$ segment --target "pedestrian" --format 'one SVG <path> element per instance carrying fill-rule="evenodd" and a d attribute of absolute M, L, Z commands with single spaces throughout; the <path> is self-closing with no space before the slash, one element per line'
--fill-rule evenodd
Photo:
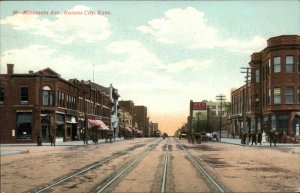
<path fill-rule="evenodd" d="M 256 132 L 252 132 L 251 139 L 252 137 L 252 147 L 254 142 L 256 146 L 257 145 L 256 136 Z"/>
<path fill-rule="evenodd" d="M 284 131 L 283 136 L 283 143 L 286 143 L 287 141 L 287 135 L 286 131 Z"/>
<path fill-rule="evenodd" d="M 94 126 L 92 129 L 92 139 L 95 145 L 98 144 L 98 127 Z"/>
<path fill-rule="evenodd" d="M 276 131 L 272 129 L 270 132 L 269 136 L 270 140 L 270 146 L 272 146 L 272 141 L 275 147 L 276 146 L 276 142 L 277 142 L 278 135 L 277 131 Z"/>
<path fill-rule="evenodd" d="M 269 135 L 269 141 L 271 147 L 272 145 L 272 143 L 274 135 L 274 131 L 272 130 L 270 130 Z"/>
<path fill-rule="evenodd" d="M 246 145 L 249 145 L 250 139 L 250 133 L 248 133 L 250 132 L 246 133 Z"/>
<path fill-rule="evenodd" d="M 276 146 L 276 143 L 278 139 L 278 132 L 276 130 L 274 133 L 274 146 Z"/>
<path fill-rule="evenodd" d="M 243 132 L 241 138 L 241 140 L 242 144 L 246 144 L 246 140 L 247 134 Z"/>
<path fill-rule="evenodd" d="M 55 148 L 56 137 L 52 131 L 49 133 L 49 138 L 51 145 L 52 147 L 52 144 Z"/>
<path fill-rule="evenodd" d="M 266 135 L 265 131 L 263 131 L 262 136 L 262 143 L 266 143 Z"/>
<path fill-rule="evenodd" d="M 85 128 L 83 128 L 82 136 L 83 134 L 82 138 L 85 145 L 86 144 L 87 146 L 89 138 L 89 133 L 87 129 Z"/>
<path fill-rule="evenodd" d="M 259 144 L 262 145 L 262 134 L 260 130 L 258 133 L 257 140 L 258 138 L 257 143 L 261 143 Z"/>

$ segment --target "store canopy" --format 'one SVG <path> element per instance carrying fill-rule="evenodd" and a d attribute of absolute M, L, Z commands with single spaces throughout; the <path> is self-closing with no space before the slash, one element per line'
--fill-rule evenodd
<path fill-rule="evenodd" d="M 125 130 L 128 132 L 132 132 L 132 129 L 129 127 L 125 127 Z"/>
<path fill-rule="evenodd" d="M 105 130 L 109 130 L 108 126 L 102 121 L 100 120 L 94 120 L 88 119 L 89 124 L 93 125 L 91 126 L 97 126 L 101 128 L 99 129 Z"/>

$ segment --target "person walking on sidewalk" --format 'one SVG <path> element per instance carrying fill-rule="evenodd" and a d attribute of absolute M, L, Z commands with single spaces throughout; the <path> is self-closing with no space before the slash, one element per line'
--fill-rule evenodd
<path fill-rule="evenodd" d="M 256 134 L 256 132 L 252 132 L 251 136 L 252 140 L 252 147 L 254 142 L 256 146 L 257 145 Z"/>
<path fill-rule="evenodd" d="M 56 138 L 53 132 L 51 131 L 49 134 L 49 139 L 52 147 L 52 145 L 55 147 Z"/>
<path fill-rule="evenodd" d="M 259 144 L 262 145 L 262 135 L 261 131 L 259 131 L 257 137 L 257 143 L 261 143 Z"/>
<path fill-rule="evenodd" d="M 272 146 L 272 141 L 275 147 L 276 145 L 277 140 L 278 136 L 278 133 L 274 130 L 272 129 L 270 132 L 269 136 L 270 138 L 270 146 Z"/>

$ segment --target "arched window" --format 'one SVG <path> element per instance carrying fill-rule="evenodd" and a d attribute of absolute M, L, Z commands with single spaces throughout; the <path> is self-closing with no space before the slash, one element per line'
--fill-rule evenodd
<path fill-rule="evenodd" d="M 52 105 L 52 95 L 50 95 L 50 92 L 51 90 L 49 86 L 44 86 L 42 90 L 42 101 L 43 105 Z"/>

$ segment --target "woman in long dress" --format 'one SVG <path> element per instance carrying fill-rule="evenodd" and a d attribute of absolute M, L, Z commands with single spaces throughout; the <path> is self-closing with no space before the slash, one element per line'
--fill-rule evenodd
<path fill-rule="evenodd" d="M 266 143 L 266 135 L 265 131 L 263 131 L 262 136 L 262 143 Z"/>

